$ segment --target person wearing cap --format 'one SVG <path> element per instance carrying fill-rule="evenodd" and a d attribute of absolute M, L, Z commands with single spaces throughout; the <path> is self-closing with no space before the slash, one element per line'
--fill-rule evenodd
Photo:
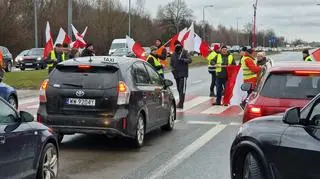
<path fill-rule="evenodd" d="M 215 44 L 217 45 L 214 45 L 214 47 L 213 51 L 211 51 L 207 58 L 208 62 L 208 71 L 211 75 L 211 80 L 210 91 L 210 95 L 208 96 L 213 97 L 215 96 L 214 90 L 216 82 L 216 71 L 215 64 L 213 60 L 217 55 L 219 53 L 219 49 L 220 49 L 219 45 Z"/>
<path fill-rule="evenodd" d="M 166 67 L 168 65 L 167 56 L 167 51 L 165 47 L 162 43 L 161 39 L 157 39 L 155 42 L 155 46 L 157 47 L 156 55 L 157 54 L 159 61 L 162 65 Z"/>
<path fill-rule="evenodd" d="M 212 104 L 215 105 L 221 105 L 221 102 L 223 94 L 223 89 L 225 89 L 225 87 L 227 80 L 228 75 L 227 73 L 227 69 L 226 67 L 230 65 L 236 65 L 233 55 L 229 53 L 228 52 L 227 46 L 222 46 L 221 48 L 221 52 L 218 54 L 216 56 L 213 60 L 215 64 L 216 68 L 216 79 L 217 95 L 216 102 Z"/>
<path fill-rule="evenodd" d="M 88 43 L 83 51 L 82 50 L 81 57 L 94 56 L 95 56 L 94 51 L 94 49 L 93 44 L 89 43 Z"/>
<path fill-rule="evenodd" d="M 66 54 L 64 53 L 62 44 L 58 43 L 57 45 L 56 43 L 55 49 L 50 52 L 48 57 L 46 61 L 47 65 L 48 72 L 50 75 L 50 72 L 54 69 L 57 64 L 66 60 Z"/>
<path fill-rule="evenodd" d="M 310 52 L 306 49 L 304 50 L 303 50 L 302 54 L 303 52 L 303 59 L 305 62 L 309 62 L 313 61 L 313 60 L 310 54 L 308 53 Z"/>
<path fill-rule="evenodd" d="M 154 46 L 150 47 L 151 51 L 151 52 L 148 57 L 147 60 L 147 62 L 153 66 L 153 67 L 163 79 L 164 77 L 164 73 L 162 64 L 161 64 L 157 54 L 157 47 Z"/>
<path fill-rule="evenodd" d="M 244 47 L 241 49 L 241 53 L 242 57 L 240 61 L 240 64 L 243 71 L 244 83 L 250 83 L 252 86 L 251 90 L 252 89 L 254 89 L 257 81 L 257 77 L 260 71 L 261 71 L 261 67 L 260 67 L 257 65 L 255 60 L 253 56 L 252 58 L 253 50 L 251 49 L 247 49 L 247 47 Z"/>
<path fill-rule="evenodd" d="M 178 41 L 177 40 L 174 44 L 175 46 L 175 50 L 170 61 L 170 65 L 171 67 L 172 73 L 176 81 L 177 89 L 179 93 L 179 102 L 177 106 L 177 108 L 182 109 L 184 104 L 186 90 L 186 86 L 189 70 L 189 65 L 192 61 L 191 57 L 188 51 L 184 50 L 182 44 Z"/>

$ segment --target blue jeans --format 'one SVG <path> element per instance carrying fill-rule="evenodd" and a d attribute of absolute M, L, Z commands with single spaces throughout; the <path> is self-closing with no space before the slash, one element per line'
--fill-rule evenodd
<path fill-rule="evenodd" d="M 221 104 L 222 94 L 223 96 L 223 91 L 225 88 L 226 83 L 227 79 L 225 78 L 218 78 L 216 79 L 217 95 L 216 102 L 217 104 Z"/>

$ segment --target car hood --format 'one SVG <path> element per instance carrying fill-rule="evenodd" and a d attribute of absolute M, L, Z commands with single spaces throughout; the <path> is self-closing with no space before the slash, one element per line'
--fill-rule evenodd
<path fill-rule="evenodd" d="M 3 82 L 0 82 L 0 87 L 3 87 L 13 91 L 14 91 L 16 90 L 12 87 Z"/>

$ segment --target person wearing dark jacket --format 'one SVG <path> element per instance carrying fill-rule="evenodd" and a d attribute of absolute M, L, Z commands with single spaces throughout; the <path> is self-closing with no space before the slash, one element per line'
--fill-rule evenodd
<path fill-rule="evenodd" d="M 159 62 L 157 54 L 157 47 L 153 46 L 151 48 L 150 46 L 151 52 L 147 59 L 147 62 L 153 66 L 153 67 L 163 79 L 164 77 L 164 73 L 162 64 Z"/>
<path fill-rule="evenodd" d="M 82 57 L 90 56 L 94 56 L 95 54 L 94 53 L 94 49 L 93 44 L 88 43 L 86 46 L 86 48 L 82 51 L 81 56 Z"/>
<path fill-rule="evenodd" d="M 173 75 L 176 81 L 177 89 L 179 93 L 179 102 L 177 106 L 177 108 L 183 109 L 183 106 L 185 98 L 186 88 L 186 84 L 188 76 L 189 68 L 189 64 L 192 62 L 191 57 L 186 50 L 183 49 L 183 47 L 179 41 L 176 41 L 175 44 L 175 51 L 172 56 L 170 63 Z"/>

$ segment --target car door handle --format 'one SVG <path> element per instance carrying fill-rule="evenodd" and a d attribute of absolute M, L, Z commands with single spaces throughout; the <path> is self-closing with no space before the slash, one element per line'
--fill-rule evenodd
<path fill-rule="evenodd" d="M 5 144 L 6 141 L 4 136 L 0 136 L 0 144 Z"/>

